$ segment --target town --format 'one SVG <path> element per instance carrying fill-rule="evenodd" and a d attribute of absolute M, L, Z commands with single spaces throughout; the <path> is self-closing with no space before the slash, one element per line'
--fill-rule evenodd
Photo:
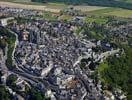
<path fill-rule="evenodd" d="M 86 33 L 85 28 L 97 28 L 97 30 L 101 30 L 102 26 L 107 31 L 105 32 L 110 32 L 112 37 L 118 37 L 119 41 L 132 45 L 132 43 L 127 41 L 127 37 L 131 37 L 132 24 L 128 24 L 124 26 L 117 21 L 113 21 L 113 24 L 121 24 L 118 28 L 114 28 L 110 26 L 99 25 L 95 23 L 86 23 L 81 20 L 86 17 L 81 12 L 81 15 L 76 15 L 77 11 L 71 8 L 65 14 L 71 14 L 75 15 L 73 19 L 71 21 L 59 20 L 54 21 L 50 20 L 46 20 L 41 17 L 44 11 L 29 10 L 25 9 L 16 8 L 0 7 L 0 21 L 1 29 L 5 28 L 10 30 L 15 37 L 16 38 L 12 52 L 11 60 L 12 64 L 10 65 L 6 65 L 6 61 L 8 58 L 8 53 L 9 45 L 7 42 L 0 50 L 0 67 L 2 74 L 1 81 L 2 79 L 2 84 L 8 84 L 6 88 L 7 88 L 8 92 L 13 96 L 13 99 L 16 98 L 15 100 L 30 100 L 28 96 L 23 95 L 22 92 L 26 91 L 27 86 L 30 90 L 33 86 L 38 91 L 43 93 L 45 97 L 54 100 L 115 100 L 117 99 L 122 100 L 126 98 L 126 97 L 121 90 L 114 92 L 116 93 L 109 92 L 107 96 L 102 93 L 102 84 L 100 80 L 98 81 L 91 77 L 100 63 L 104 62 L 108 57 L 113 55 L 118 58 L 122 54 L 124 53 L 124 49 L 117 46 L 113 43 L 113 44 L 106 40 L 105 41 L 100 38 L 93 39 L 88 35 Z M 9 84 L 10 78 L 11 76 L 16 78 L 15 82 L 15 86 L 12 88 L 11 84 Z M 0 38 L 4 41 L 8 41 L 8 37 L 1 32 L 0 33 Z M 82 29 L 78 34 L 77 31 L 78 27 Z M 102 36 L 109 36 L 109 34 L 102 33 Z M 60 16 L 59 14 L 57 15 L 51 15 L 54 16 Z M 116 38 L 114 42 L 117 42 Z"/>

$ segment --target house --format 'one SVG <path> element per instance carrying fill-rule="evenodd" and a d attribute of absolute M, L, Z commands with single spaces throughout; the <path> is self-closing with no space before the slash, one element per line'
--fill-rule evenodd
<path fill-rule="evenodd" d="M 51 90 L 47 90 L 47 93 L 46 91 L 45 96 L 49 98 L 50 97 L 52 96 L 50 95 L 54 95 L 53 94 Z"/>
<path fill-rule="evenodd" d="M 22 40 L 27 41 L 29 36 L 29 32 L 28 31 L 24 31 L 22 34 Z"/>
<path fill-rule="evenodd" d="M 62 85 L 62 87 L 66 85 L 66 84 L 71 81 L 76 77 L 73 75 L 68 75 L 67 74 L 63 75 L 59 76 L 61 77 L 57 77 L 57 83 L 58 85 Z"/>
<path fill-rule="evenodd" d="M 10 23 L 11 23 L 12 20 L 14 20 L 14 17 L 7 17 L 9 18 L 4 18 L 0 19 L 0 26 L 6 26 Z"/>
<path fill-rule="evenodd" d="M 48 66 L 48 67 L 43 69 L 41 75 L 43 77 L 47 75 L 51 70 L 52 69 L 52 65 Z"/>

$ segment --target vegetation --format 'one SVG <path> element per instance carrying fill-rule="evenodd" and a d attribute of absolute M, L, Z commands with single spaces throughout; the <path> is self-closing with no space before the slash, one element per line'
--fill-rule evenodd
<path fill-rule="evenodd" d="M 10 96 L 6 89 L 4 85 L 0 85 L 0 100 L 10 100 Z"/>
<path fill-rule="evenodd" d="M 98 79 L 98 75 L 99 77 L 99 78 L 102 82 L 104 85 L 105 89 L 107 89 L 113 91 L 118 88 L 119 88 L 125 92 L 123 93 L 127 93 L 127 99 L 130 100 L 131 100 L 132 94 L 131 90 L 132 90 L 132 55 L 132 47 L 127 46 L 130 44 L 126 44 L 128 45 L 126 46 L 123 45 L 123 41 L 122 39 L 119 43 L 118 39 L 121 37 L 116 37 L 114 34 L 109 32 L 109 29 L 106 29 L 102 26 L 106 26 L 106 24 L 112 27 L 117 27 L 121 25 L 125 25 L 124 26 L 129 23 L 128 21 L 124 20 L 118 20 L 111 18 L 113 17 L 102 18 L 104 17 L 100 18 L 106 20 L 106 23 L 103 24 L 97 23 L 98 18 L 92 17 L 88 17 L 83 21 L 87 22 L 92 23 L 93 26 L 87 27 L 83 27 L 84 29 L 84 34 L 91 38 L 97 39 L 102 39 L 102 41 L 109 41 L 110 43 L 114 43 L 113 46 L 117 47 L 124 48 L 124 53 L 118 54 L 121 56 L 112 56 L 107 59 L 102 63 L 98 66 L 95 72 L 92 76 L 94 79 Z M 126 37 L 122 34 L 119 35 L 122 36 L 126 39 L 124 40 L 128 41 L 131 45 L 132 38 L 128 36 Z M 82 63 L 81 68 L 84 68 L 85 65 L 83 64 Z M 116 40 L 116 42 L 111 42 L 114 40 Z M 100 48 L 98 49 L 102 51 L 102 49 Z M 102 21 L 103 23 L 102 19 L 100 22 Z M 101 36 L 101 38 L 98 37 Z M 98 65 L 97 63 L 96 65 Z"/>
<path fill-rule="evenodd" d="M 82 32 L 82 28 L 80 27 L 78 27 L 73 30 L 76 34 L 77 37 L 79 37 L 81 32 Z"/>
<path fill-rule="evenodd" d="M 17 91 L 16 83 L 15 83 L 17 79 L 17 76 L 15 75 L 10 75 L 7 79 L 7 83 L 6 81 L 7 86 L 8 86 L 14 90 L 12 91 Z"/>
<path fill-rule="evenodd" d="M 2 84 L 1 78 L 2 74 L 1 70 L 0 72 L 0 100 L 10 100 L 10 96 L 7 90 L 6 91 L 6 87 L 3 85 Z"/>
<path fill-rule="evenodd" d="M 104 31 L 106 30 L 101 28 L 103 27 L 98 27 L 94 26 L 92 27 L 84 27 L 84 34 L 85 34 L 90 38 L 98 40 L 103 40 L 104 37 L 102 33 L 106 32 Z M 96 23 L 95 22 L 95 24 L 96 24 Z"/>
<path fill-rule="evenodd" d="M 14 2 L 30 2 L 32 0 L 0 0 L 1 1 Z"/>
<path fill-rule="evenodd" d="M 105 6 L 114 7 L 118 7 L 123 8 L 132 9 L 132 3 L 120 0 L 116 1 L 118 0 L 32 0 L 32 2 L 44 2 L 42 3 L 49 2 L 62 2 L 66 4 L 72 4 L 76 5 L 85 3 L 85 4 L 97 6 Z"/>
<path fill-rule="evenodd" d="M 29 96 L 28 100 L 50 100 L 46 98 L 45 98 L 44 94 L 41 92 L 35 90 L 37 89 L 33 88 L 28 91 Z"/>
<path fill-rule="evenodd" d="M 132 10 L 120 9 L 118 9 L 111 12 L 107 13 L 104 14 L 108 15 L 120 17 L 132 18 Z"/>
<path fill-rule="evenodd" d="M 82 69 L 84 69 L 86 65 L 84 62 L 81 62 L 80 67 Z"/>
<path fill-rule="evenodd" d="M 17 19 L 16 17 L 17 23 L 24 23 L 29 22 L 27 21 L 31 19 L 27 18 L 18 17 Z"/>
<path fill-rule="evenodd" d="M 84 22 L 88 22 L 89 23 L 94 22 L 98 24 L 105 24 L 109 21 L 105 18 L 96 18 L 90 17 L 86 17 L 84 20 Z"/>
<path fill-rule="evenodd" d="M 2 36 L 6 36 L 7 38 L 6 43 L 7 41 L 8 46 L 7 57 L 6 64 L 9 69 L 12 69 L 13 65 L 14 67 L 12 60 L 12 53 L 14 49 L 16 37 L 15 35 L 5 28 L 0 28 L 0 33 Z"/>
<path fill-rule="evenodd" d="M 131 100 L 132 94 L 132 68 L 131 64 L 132 66 L 132 48 L 130 47 L 124 47 L 125 51 L 125 54 L 123 54 L 118 58 L 114 56 L 109 58 L 108 58 L 106 62 L 99 65 L 98 70 L 99 75 L 100 73 L 100 77 L 102 81 L 102 82 L 109 86 L 112 86 L 114 90 L 116 87 L 117 89 L 117 87 L 122 89 L 125 92 L 127 92 L 127 96 L 128 100 Z"/>
<path fill-rule="evenodd" d="M 5 39 L 0 39 L 0 48 L 3 49 L 5 48 L 7 43 Z"/>
<path fill-rule="evenodd" d="M 73 19 L 73 16 L 69 15 L 63 15 L 59 17 L 60 20 L 69 21 Z"/>
<path fill-rule="evenodd" d="M 131 14 L 132 16 L 132 11 L 130 10 L 118 8 L 107 8 L 98 10 L 90 11 L 87 13 L 91 15 L 102 16 L 115 16 L 119 17 L 132 18 Z"/>
<path fill-rule="evenodd" d="M 46 12 L 43 14 L 43 18 L 46 20 L 50 20 L 54 21 L 57 20 L 58 17 L 56 16 L 54 16 L 48 12 Z"/>

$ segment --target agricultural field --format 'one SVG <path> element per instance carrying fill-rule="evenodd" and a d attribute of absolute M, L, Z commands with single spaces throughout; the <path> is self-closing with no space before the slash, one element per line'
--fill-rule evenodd
<path fill-rule="evenodd" d="M 105 9 L 97 10 L 87 12 L 89 13 L 87 14 L 92 15 L 105 16 L 113 16 L 127 18 L 132 18 L 132 10 L 123 9 L 119 8 L 107 8 Z"/>
<path fill-rule="evenodd" d="M 62 20 L 69 21 L 73 19 L 73 16 L 67 15 L 63 15 L 61 16 L 57 19 Z"/>
<path fill-rule="evenodd" d="M 53 21 L 57 20 L 58 17 L 57 16 L 53 16 L 51 13 L 47 12 L 46 11 L 43 15 L 43 18 L 47 20 L 52 20 Z"/>
<path fill-rule="evenodd" d="M 105 24 L 109 21 L 105 18 L 106 19 L 102 18 L 95 18 L 91 17 L 87 17 L 82 21 L 90 23 L 91 22 L 96 22 L 98 24 Z"/>
<path fill-rule="evenodd" d="M 31 0 L 0 0 L 0 1 L 11 2 L 31 2 Z"/>
<path fill-rule="evenodd" d="M 58 9 L 59 8 L 55 8 L 57 9 L 49 7 L 46 5 L 35 5 L 24 3 L 25 4 L 21 3 L 20 3 L 6 2 L 0 1 L 0 6 L 5 7 L 10 7 L 21 8 L 26 9 L 39 10 L 48 11 L 52 12 L 59 13 L 62 8 Z"/>
<path fill-rule="evenodd" d="M 9 2 L 4 2 L 0 0 L 0 6 L 6 6 L 11 7 L 22 8 L 29 9 L 42 10 L 54 12 L 58 12 L 62 10 L 63 9 L 70 7 L 72 6 L 70 5 L 66 5 L 63 3 L 49 3 L 43 4 L 45 3 L 34 3 L 29 1 L 31 0 L 26 0 L 22 1 L 18 0 L 5 0 L 7 1 L 11 1 Z M 91 11 L 98 10 L 107 8 L 108 7 L 104 7 L 92 6 L 74 6 L 73 5 L 74 9 L 84 11 L 82 12 Z"/>
<path fill-rule="evenodd" d="M 106 15 L 110 15 L 119 17 L 132 18 L 132 10 L 119 9 L 116 10 L 111 12 L 105 13 Z"/>
<path fill-rule="evenodd" d="M 97 10 L 106 9 L 107 7 L 94 6 L 72 6 L 75 8 L 73 9 L 80 10 L 83 12 L 92 11 Z"/>
<path fill-rule="evenodd" d="M 132 0 L 120 0 L 122 1 L 130 3 L 132 3 Z"/>
<path fill-rule="evenodd" d="M 67 5 L 63 3 L 41 3 L 31 2 L 31 0 L 0 0 L 0 6 L 5 6 L 12 7 L 21 8 L 30 9 L 41 10 L 53 12 L 58 13 L 63 9 L 70 7 L 71 7 L 71 5 Z M 72 6 L 73 8 L 77 10 L 81 10 L 83 12 L 88 14 L 89 15 L 105 16 L 114 16 L 126 18 L 132 18 L 132 10 L 130 10 L 119 8 L 108 7 L 94 6 L 85 6 L 79 5 L 81 6 Z M 132 2 L 132 0 L 121 0 L 124 2 Z M 92 20 L 95 20 L 93 19 L 86 19 L 87 21 L 88 22 Z M 103 19 L 101 19 L 96 22 L 101 22 L 99 21 Z M 2 2 L 4 1 L 10 1 L 8 2 Z M 104 22 L 105 24 L 105 21 L 101 21 Z"/>

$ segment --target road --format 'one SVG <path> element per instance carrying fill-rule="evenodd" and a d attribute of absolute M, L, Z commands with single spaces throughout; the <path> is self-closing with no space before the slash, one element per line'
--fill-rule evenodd
<path fill-rule="evenodd" d="M 43 79 L 42 77 L 38 77 L 33 75 L 26 72 L 20 68 L 19 67 L 16 62 L 15 59 L 14 55 L 16 47 L 19 41 L 18 42 L 18 37 L 16 33 L 12 32 L 15 34 L 16 38 L 15 45 L 14 49 L 12 53 L 12 57 L 13 63 L 17 66 L 17 70 L 11 70 L 8 72 L 13 73 L 19 76 L 24 80 L 25 80 L 34 86 L 36 86 L 38 83 L 44 86 L 46 90 L 47 89 L 50 89 L 54 91 L 57 91 L 58 90 L 58 86 L 55 86 L 49 83 L 47 79 Z M 104 53 L 101 54 L 102 56 L 106 58 L 107 57 L 112 54 L 116 53 L 120 50 L 118 49 L 119 50 L 108 51 Z M 73 67 L 75 74 L 77 74 L 75 70 L 75 66 L 82 60 L 80 59 L 86 58 L 89 56 L 87 55 L 85 56 L 80 56 L 76 62 L 75 62 Z M 79 78 L 86 88 L 88 93 L 89 90 L 89 86 L 86 84 L 84 84 L 85 83 L 81 78 L 79 75 L 81 74 L 77 75 L 78 77 Z"/>
<path fill-rule="evenodd" d="M 36 86 L 38 83 L 42 85 L 47 89 L 51 88 L 49 89 L 56 91 L 58 90 L 58 86 L 55 86 L 49 83 L 48 80 L 41 77 L 38 77 L 31 74 L 29 74 L 20 68 L 19 67 L 16 62 L 15 59 L 14 55 L 16 48 L 17 45 L 19 41 L 18 40 L 18 35 L 14 32 L 12 32 L 11 30 L 9 31 L 15 34 L 16 38 L 14 49 L 12 53 L 12 57 L 13 63 L 18 67 L 16 69 L 12 70 L 8 70 L 8 74 L 9 73 L 15 74 L 19 76 L 24 80 L 28 82 L 34 86 Z M 8 51 L 7 49 L 6 53 Z"/>

